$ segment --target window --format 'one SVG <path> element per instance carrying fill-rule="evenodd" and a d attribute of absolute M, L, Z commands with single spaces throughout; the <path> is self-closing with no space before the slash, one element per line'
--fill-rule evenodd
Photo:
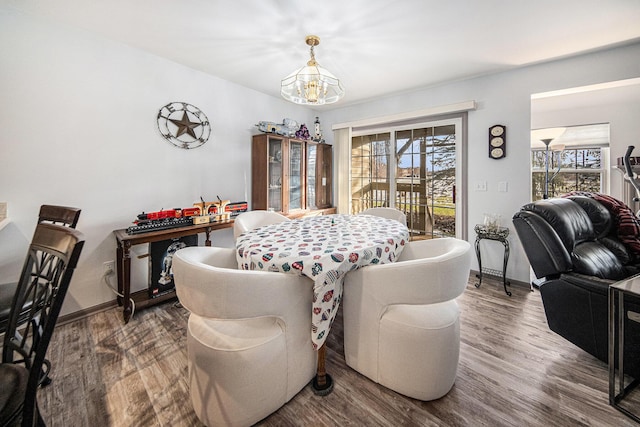
<path fill-rule="evenodd" d="M 574 191 L 602 192 L 606 194 L 609 174 L 608 162 L 609 124 L 599 125 L 576 126 L 567 128 L 562 136 L 553 141 L 548 147 L 532 146 L 532 201 L 543 199 L 546 193 L 550 199 Z"/>

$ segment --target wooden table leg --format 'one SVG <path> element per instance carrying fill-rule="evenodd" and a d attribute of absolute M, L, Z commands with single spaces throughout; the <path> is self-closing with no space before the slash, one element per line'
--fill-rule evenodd
<path fill-rule="evenodd" d="M 125 325 L 130 320 L 132 313 L 132 307 L 130 297 L 130 275 L 131 264 L 130 251 L 130 245 L 125 242 L 123 250 L 122 283 L 122 292 L 123 296 L 122 300 L 123 304 L 123 314 Z"/>
<path fill-rule="evenodd" d="M 123 273 L 123 267 L 124 255 L 123 244 L 118 241 L 116 253 L 116 261 L 117 283 L 117 292 L 118 290 L 117 302 L 119 306 L 123 306 L 123 301 L 121 296 L 123 292 L 123 280 L 124 282 Z"/>
<path fill-rule="evenodd" d="M 211 227 L 207 227 L 205 230 L 205 246 L 206 246 L 210 247 L 211 245 L 210 235 L 211 231 Z"/>
<path fill-rule="evenodd" d="M 325 367 L 326 349 L 324 343 L 318 350 L 318 357 L 317 374 L 312 383 L 313 390 L 316 395 L 325 396 L 331 393 L 333 389 L 333 381 L 331 376 L 326 372 Z"/>

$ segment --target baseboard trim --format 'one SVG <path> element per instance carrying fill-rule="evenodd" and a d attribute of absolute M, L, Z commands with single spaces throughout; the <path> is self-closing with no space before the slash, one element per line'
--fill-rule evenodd
<path fill-rule="evenodd" d="M 81 310 L 62 316 L 58 318 L 57 326 L 65 324 L 81 319 L 83 319 L 97 313 L 108 310 L 112 308 L 117 307 L 117 300 L 111 301 L 96 305 L 86 309 Z"/>
<path fill-rule="evenodd" d="M 513 279 L 508 278 L 507 276 L 507 281 L 512 285 L 520 286 L 524 287 L 531 288 L 531 284 L 529 282 L 525 282 Z M 472 270 L 470 271 L 471 275 L 476 277 L 480 273 L 476 270 Z M 493 280 L 497 280 L 502 281 L 502 279 L 494 276 L 487 277 Z"/>

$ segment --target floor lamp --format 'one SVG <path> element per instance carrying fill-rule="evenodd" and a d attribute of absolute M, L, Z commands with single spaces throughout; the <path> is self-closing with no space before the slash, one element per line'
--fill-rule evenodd
<path fill-rule="evenodd" d="M 532 130 L 532 139 L 541 141 L 545 146 L 545 177 L 543 199 L 548 199 L 549 195 L 549 183 L 553 180 L 560 170 L 561 165 L 559 161 L 558 167 L 553 176 L 549 177 L 549 171 L 550 159 L 549 157 L 550 151 L 561 151 L 565 148 L 563 144 L 557 144 L 550 148 L 551 142 L 557 139 L 565 132 L 566 128 L 548 128 L 544 129 Z"/>

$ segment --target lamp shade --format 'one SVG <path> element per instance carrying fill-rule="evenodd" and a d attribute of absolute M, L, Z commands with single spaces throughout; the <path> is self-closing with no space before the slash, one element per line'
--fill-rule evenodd
<path fill-rule="evenodd" d="M 556 139 L 562 135 L 566 131 L 566 127 L 559 127 L 555 128 L 550 128 L 536 129 L 531 131 L 531 138 L 534 140 L 538 140 L 542 141 L 549 140 L 551 141 Z"/>

